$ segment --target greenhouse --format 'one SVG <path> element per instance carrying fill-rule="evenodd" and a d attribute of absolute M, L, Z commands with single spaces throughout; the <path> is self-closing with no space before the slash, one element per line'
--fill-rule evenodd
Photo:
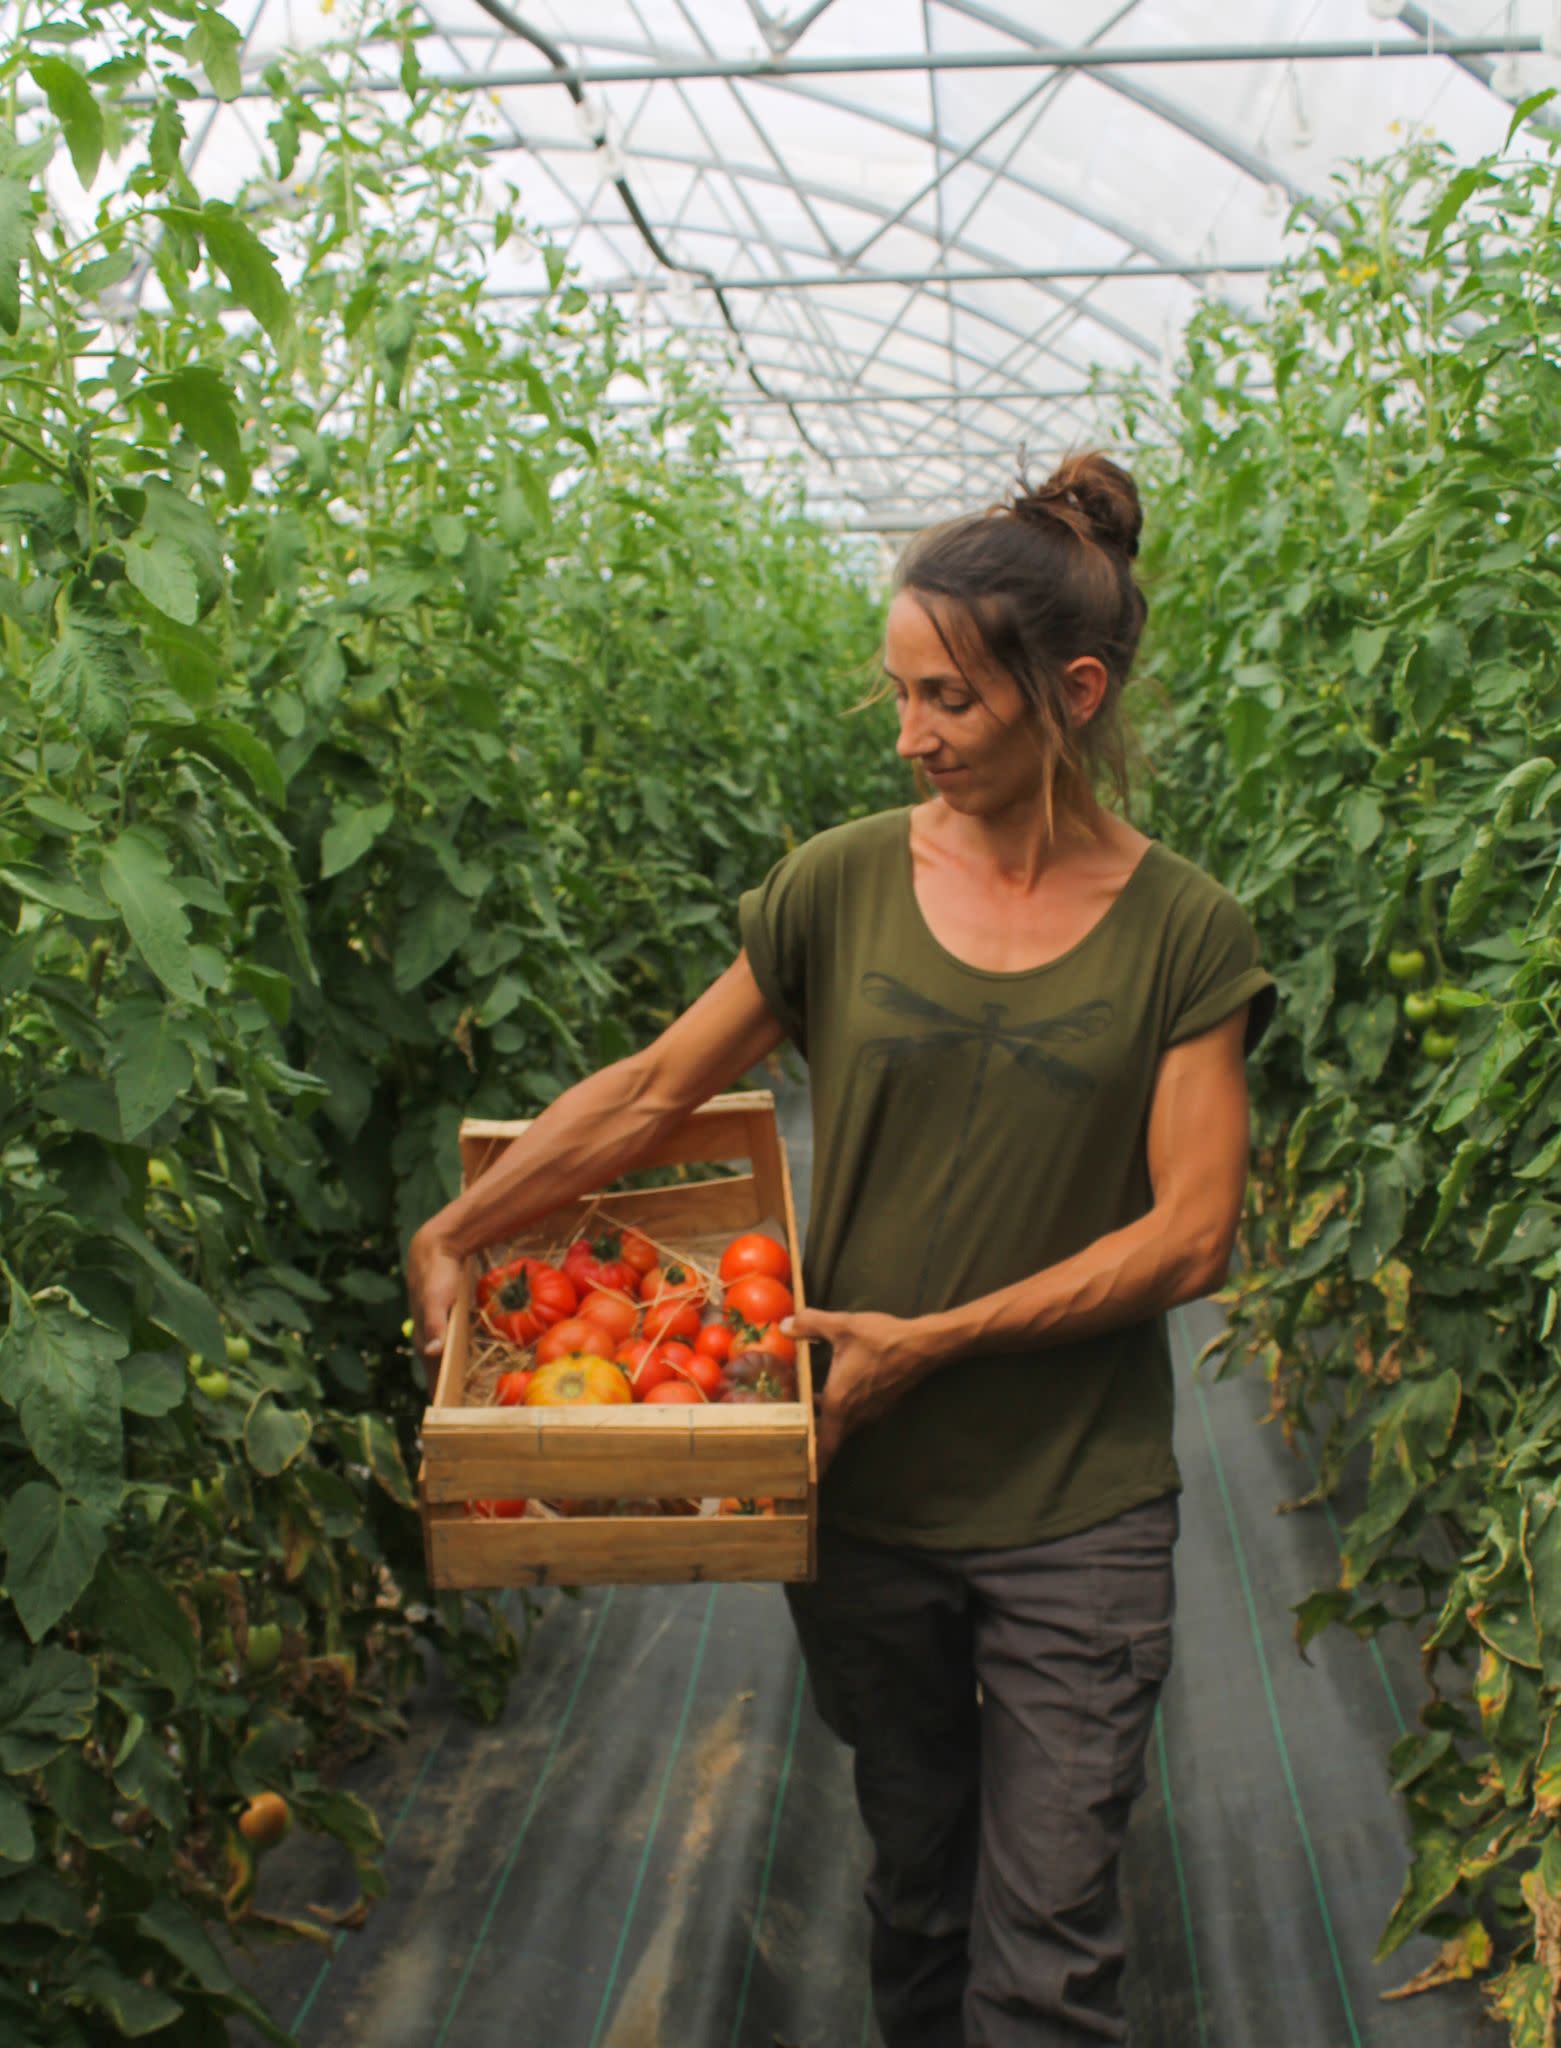
<path fill-rule="evenodd" d="M 83 0 L 7 0 L 0 216 L 0 2039 L 27 2048 L 259 2043 L 346 2048 L 1258 2048 L 1554 2048 L 1561 2014 L 1561 223 L 1561 9 L 1551 0 L 1188 5 L 1169 0 Z"/>

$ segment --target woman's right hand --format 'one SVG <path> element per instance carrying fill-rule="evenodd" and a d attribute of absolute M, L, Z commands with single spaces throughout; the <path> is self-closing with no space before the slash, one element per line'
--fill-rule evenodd
<path fill-rule="evenodd" d="M 430 1398 L 434 1391 L 449 1320 L 464 1283 L 464 1262 L 443 1243 L 429 1223 L 421 1227 L 412 1237 L 408 1254 L 408 1286 L 415 1350 L 422 1360 Z"/>

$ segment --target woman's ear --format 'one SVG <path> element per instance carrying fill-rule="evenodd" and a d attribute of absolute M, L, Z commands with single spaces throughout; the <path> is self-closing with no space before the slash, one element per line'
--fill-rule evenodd
<path fill-rule="evenodd" d="M 1108 682 L 1107 670 L 1098 657 L 1085 655 L 1067 664 L 1063 671 L 1073 723 L 1078 727 L 1087 724 L 1098 711 L 1106 693 Z"/>

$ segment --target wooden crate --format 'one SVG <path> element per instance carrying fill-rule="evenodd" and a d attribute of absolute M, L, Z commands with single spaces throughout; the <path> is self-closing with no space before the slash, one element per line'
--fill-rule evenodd
<path fill-rule="evenodd" d="M 424 1413 L 419 1483 L 429 1578 L 436 1588 L 478 1588 L 555 1583 L 802 1580 L 814 1576 L 816 1548 L 816 1460 L 809 1346 L 799 1343 L 797 1403 L 576 1408 L 461 1406 L 469 1355 L 475 1259 L 466 1295 L 451 1320 L 431 1406 Z M 518 1242 L 541 1249 L 568 1241 L 592 1209 L 696 1256 L 706 1243 L 764 1226 L 783 1236 L 791 1254 L 796 1305 L 802 1307 L 801 1262 L 787 1162 L 768 1091 L 717 1096 L 697 1110 L 639 1164 L 645 1167 L 701 1162 L 748 1165 L 741 1175 L 586 1197 L 529 1226 Z M 774 1499 L 774 1516 L 631 1513 L 546 1519 L 480 1520 L 467 1513 L 466 1502 L 481 1499 L 695 1501 L 729 1497 Z M 464 1184 L 470 1185 L 527 1123 L 466 1120 L 460 1134 Z"/>

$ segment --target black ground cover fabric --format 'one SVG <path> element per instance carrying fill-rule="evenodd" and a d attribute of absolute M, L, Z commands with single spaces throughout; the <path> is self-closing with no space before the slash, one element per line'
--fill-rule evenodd
<path fill-rule="evenodd" d="M 259 1950 L 245 1975 L 308 2048 L 869 2048 L 865 1913 L 860 1894 L 869 1856 L 852 1801 L 849 1757 L 813 1715 L 778 1587 L 593 1588 L 533 1595 L 536 1624 L 503 1721 L 485 1730 L 455 1715 L 436 1674 L 414 1706 L 410 1741 L 352 1774 L 387 1830 L 389 1897 L 334 1950 Z M 1403 1818 L 1388 1789 L 1385 1755 L 1420 1700 L 1414 1643 L 1405 1631 L 1376 1651 L 1336 1632 L 1316 1641 L 1305 1664 L 1294 1650 L 1292 1602 L 1337 1576 L 1336 1534 L 1322 1510 L 1274 1514 L 1311 1481 L 1275 1429 L 1257 1427 L 1267 1392 L 1251 1379 L 1193 1380 L 1190 1361 L 1218 1326 L 1218 1311 L 1202 1304 L 1173 1318 L 1183 1494 L 1176 1649 L 1123 1868 L 1130 1941 L 1129 2005 L 1136 2048 L 1492 2048 L 1503 2040 L 1468 1985 L 1393 2004 L 1379 1996 L 1431 1960 L 1435 1944 L 1417 1941 L 1380 1967 L 1370 1957 L 1405 1870 Z M 314 1843 L 292 1839 L 267 1861 L 259 1903 L 291 1912 L 349 1899 L 352 1879 Z M 805 1097 L 787 1087 L 782 1104 L 800 1203 L 808 1196 Z"/>

